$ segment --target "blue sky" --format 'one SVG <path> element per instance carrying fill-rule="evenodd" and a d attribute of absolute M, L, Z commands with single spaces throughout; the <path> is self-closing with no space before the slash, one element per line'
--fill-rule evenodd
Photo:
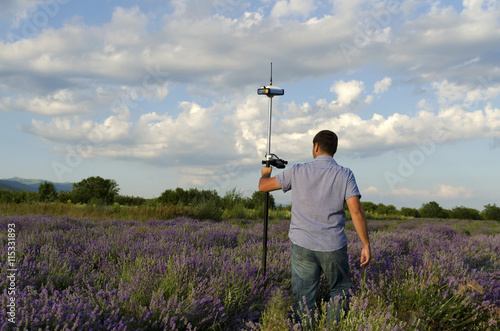
<path fill-rule="evenodd" d="M 273 99 L 272 152 L 293 163 L 310 161 L 313 135 L 324 128 L 336 131 L 340 140 L 336 160 L 354 172 L 365 201 L 417 208 L 432 200 L 447 208 L 465 206 L 482 210 L 485 204 L 500 204 L 498 164 L 500 160 L 500 5 L 495 1 L 468 0 L 458 3 L 453 1 L 273 0 L 249 1 L 242 0 L 102 1 L 50 0 L 3 0 L 0 16 L 0 144 L 0 178 L 23 177 L 73 183 L 94 175 L 116 180 L 123 194 L 153 198 L 172 187 L 215 189 L 222 195 L 233 187 L 249 197 L 256 189 L 267 140 L 267 98 L 258 96 L 255 89 L 269 83 L 269 63 L 273 61 L 273 84 L 285 88 L 285 96 Z M 274 196 L 279 203 L 290 203 L 291 195 L 275 192 Z"/>

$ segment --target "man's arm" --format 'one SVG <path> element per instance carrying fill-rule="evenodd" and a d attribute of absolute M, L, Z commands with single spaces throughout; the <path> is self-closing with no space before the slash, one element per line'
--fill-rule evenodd
<path fill-rule="evenodd" d="M 264 192 L 268 192 L 280 189 L 282 188 L 275 177 L 269 177 L 271 176 L 272 168 L 270 167 L 263 167 L 261 170 L 261 177 L 259 183 L 259 191 Z"/>
<path fill-rule="evenodd" d="M 354 196 L 346 200 L 352 219 L 354 226 L 363 245 L 361 253 L 361 266 L 363 267 L 368 265 L 370 261 L 371 257 L 370 245 L 365 214 L 364 212 L 358 196 Z"/>

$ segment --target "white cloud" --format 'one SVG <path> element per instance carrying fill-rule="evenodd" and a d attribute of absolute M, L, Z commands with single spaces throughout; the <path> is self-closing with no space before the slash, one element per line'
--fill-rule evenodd
<path fill-rule="evenodd" d="M 392 79 L 388 77 L 386 77 L 380 81 L 376 82 L 374 85 L 374 93 L 376 94 L 380 94 L 385 92 L 388 90 L 392 83 Z"/>
<path fill-rule="evenodd" d="M 266 73 L 261 59 L 271 59 L 285 69 L 283 79 L 302 79 L 309 76 L 334 74 L 342 70 L 356 69 L 368 62 L 380 62 L 388 70 L 401 75 L 407 75 L 411 66 L 417 64 L 419 68 L 411 72 L 413 81 L 440 81 L 443 74 L 450 74 L 477 83 L 477 78 L 491 73 L 491 67 L 483 62 L 495 57 L 499 26 L 494 12 L 481 11 L 481 20 L 466 16 L 457 20 L 457 14 L 441 9 L 422 14 L 417 19 L 393 30 L 403 13 L 383 8 L 364 8 L 361 1 L 337 2 L 334 14 L 312 19 L 308 17 L 314 8 L 314 2 L 307 0 L 290 0 L 282 3 L 286 13 L 307 17 L 291 19 L 278 24 L 273 17 L 264 17 L 261 11 L 247 12 L 236 18 L 204 14 L 201 19 L 192 20 L 182 6 L 194 7 L 200 1 L 177 1 L 175 5 L 180 11 L 176 14 L 164 16 L 160 23 L 142 13 L 138 6 L 127 9 L 117 7 L 109 23 L 98 26 L 87 26 L 69 23 L 58 29 L 45 29 L 33 38 L 0 45 L 0 72 L 10 70 L 11 74 L 25 76 L 28 69 L 32 74 L 61 75 L 66 79 L 79 80 L 96 79 L 131 84 L 141 80 L 146 66 L 158 67 L 169 74 L 172 81 L 202 84 L 210 87 L 237 84 L 241 88 L 260 79 Z M 390 14 L 378 32 L 383 34 L 388 28 L 393 35 L 388 43 L 379 42 L 375 34 L 371 37 L 374 42 L 363 46 L 355 43 L 359 17 L 373 20 L 386 11 Z M 357 51 L 351 62 L 346 61 L 339 46 L 344 42 L 351 44 Z M 472 40 L 464 39 L 456 31 L 457 25 L 461 30 L 481 32 Z M 148 30 L 148 26 L 162 24 L 160 31 Z M 480 58 L 466 66 L 457 68 L 457 64 L 470 63 L 471 59 Z M 355 9 L 356 16 L 346 15 Z M 23 86 L 18 82 L 13 88 Z"/>
<path fill-rule="evenodd" d="M 477 194 L 474 190 L 468 189 L 464 187 L 460 186 L 461 187 L 454 187 L 449 185 L 441 184 L 437 184 L 434 190 L 434 194 L 436 197 L 448 199 L 471 198 L 476 196 Z"/>
<path fill-rule="evenodd" d="M 477 85 L 472 87 L 468 85 L 461 85 L 454 82 L 450 82 L 446 79 L 440 82 L 435 82 L 432 84 L 433 88 L 437 90 L 436 94 L 438 95 L 439 101 L 442 105 L 451 105 L 456 103 L 460 103 L 469 106 L 475 102 L 488 100 L 500 95 L 500 85 L 496 84 L 492 81 L 482 80 L 483 81 L 478 80 Z"/>
<path fill-rule="evenodd" d="M 411 197 L 425 198 L 427 199 L 432 198 L 432 193 L 427 190 L 415 190 L 406 188 L 402 188 L 400 189 L 396 189 L 386 195 L 402 196 Z"/>
<path fill-rule="evenodd" d="M 56 116 L 70 114 L 82 114 L 92 112 L 91 105 L 86 99 L 88 96 L 86 91 L 74 91 L 67 89 L 62 89 L 46 96 L 30 98 L 22 97 L 4 97 L 0 102 L 0 110 L 5 111 L 24 111 L 46 116 Z"/>
<path fill-rule="evenodd" d="M 340 107 L 345 106 L 350 104 L 354 101 L 358 100 L 364 91 L 365 90 L 364 83 L 360 81 L 353 80 L 346 82 L 342 80 L 334 83 L 329 91 L 337 94 L 337 100 L 336 102 Z"/>
<path fill-rule="evenodd" d="M 396 189 L 389 192 L 380 191 L 380 190 L 373 186 L 371 186 L 367 189 L 363 190 L 363 194 L 372 194 L 382 196 L 415 197 L 413 198 L 428 199 L 467 199 L 471 198 L 478 197 L 478 193 L 474 190 L 466 188 L 462 186 L 455 187 L 453 186 L 442 184 L 437 184 L 433 190 L 427 190 L 423 189 L 417 190 L 406 188 Z"/>
<path fill-rule="evenodd" d="M 363 119 L 358 115 L 352 113 L 334 114 L 322 111 L 314 107 L 310 113 L 294 114 L 293 120 L 277 118 L 274 123 L 275 141 L 281 141 L 279 136 L 290 132 L 303 133 L 314 132 L 324 128 L 329 128 L 338 133 L 342 140 L 341 149 L 363 156 L 377 155 L 385 151 L 395 149 L 402 150 L 415 148 L 415 144 L 421 143 L 427 139 L 431 139 L 435 145 L 482 137 L 500 137 L 500 109 L 491 107 L 470 112 L 456 106 L 443 109 L 437 113 L 422 111 L 413 116 L 396 113 L 386 117 L 375 113 L 371 119 Z M 290 155 L 297 155 L 297 149 L 284 143 L 281 147 Z"/>
<path fill-rule="evenodd" d="M 292 15 L 296 15 L 304 17 L 308 17 L 308 16 L 315 7 L 314 0 L 278 0 L 274 6 L 271 12 L 271 17 L 279 18 L 280 17 Z"/>
<path fill-rule="evenodd" d="M 273 123 L 273 147 L 294 159 L 309 157 L 310 139 L 319 129 L 330 128 L 341 135 L 343 150 L 364 156 L 394 149 L 410 149 L 423 139 L 439 134 L 436 143 L 446 143 L 481 137 L 500 138 L 500 111 L 493 101 L 500 93 L 497 58 L 500 28 L 498 7 L 489 2 L 467 3 L 462 11 L 436 3 L 430 7 L 422 3 L 418 16 L 412 8 L 420 6 L 414 1 L 404 2 L 401 12 L 359 0 L 334 1 L 333 10 L 320 17 L 309 17 L 316 9 L 313 0 L 282 0 L 276 2 L 270 15 L 268 8 L 272 2 L 265 2 L 238 17 L 226 17 L 223 12 L 215 14 L 209 2 L 185 0 L 172 1 L 174 13 L 162 17 L 146 14 L 137 7 L 115 9 L 108 23 L 90 26 L 71 20 L 59 28 L 47 27 L 32 37 L 0 42 L 1 111 L 9 110 L 49 116 L 48 121 L 35 120 L 26 130 L 60 147 L 85 141 L 89 133 L 102 134 L 103 138 L 94 144 L 86 157 L 132 158 L 173 164 L 179 160 L 189 160 L 199 165 L 206 161 L 221 162 L 230 155 L 249 163 L 251 158 L 263 156 L 266 143 L 266 103 L 264 99 L 247 95 L 263 78 L 267 81 L 269 59 L 275 64 L 275 80 L 286 83 L 335 77 L 350 77 L 335 82 L 330 89 L 334 99 L 321 95 L 294 102 L 295 96 L 288 95 L 276 105 Z M 420 111 L 414 114 L 414 104 L 402 104 L 390 115 L 362 111 L 391 87 L 393 78 L 405 82 L 405 88 L 428 88 L 417 106 Z M 359 72 L 368 67 L 382 73 L 369 96 Z M 8 1 L 10 13 L 30 9 L 39 1 Z M 348 62 L 339 47 L 343 42 L 351 44 L 357 52 Z M 477 101 L 484 101 L 473 113 L 464 108 Z M 435 95 L 440 102 L 439 106 L 432 101 Z M 360 36 L 364 33 L 368 36 L 363 43 Z"/>
<path fill-rule="evenodd" d="M 117 7 L 113 14 L 111 21 L 103 27 L 104 37 L 104 41 L 115 47 L 126 46 L 128 49 L 134 45 L 140 45 L 147 36 L 146 28 L 148 23 L 148 18 L 140 10 L 138 6 L 128 9 Z"/>
<path fill-rule="evenodd" d="M 102 156 L 107 156 L 116 155 L 115 147 L 129 138 L 131 124 L 127 121 L 128 117 L 126 114 L 115 115 L 110 116 L 101 123 L 97 123 L 89 120 L 81 121 L 77 118 L 74 120 L 67 118 L 56 117 L 49 124 L 36 120 L 32 120 L 32 126 L 24 129 L 26 131 L 34 134 L 52 143 L 76 145 L 89 141 L 94 145 L 98 146 L 109 145 L 106 154 Z M 95 154 L 86 156 L 100 156 Z"/>
<path fill-rule="evenodd" d="M 205 108 L 196 103 L 184 101 L 179 104 L 177 117 L 164 113 L 149 112 L 142 115 L 135 122 L 130 115 L 130 104 L 124 103 L 115 109 L 116 115 L 110 116 L 101 123 L 60 118 L 48 123 L 34 121 L 31 127 L 24 130 L 57 144 L 64 144 L 68 141 L 80 141 L 86 139 L 85 133 L 99 131 L 106 137 L 94 149 L 95 156 L 126 157 L 148 160 L 182 159 L 188 155 L 209 151 L 216 159 L 231 154 L 246 163 L 265 154 L 267 134 L 267 100 L 253 94 L 241 99 L 235 98 L 225 103 L 219 102 Z M 489 106 L 483 110 L 467 111 L 459 106 L 444 107 L 437 113 L 423 110 L 412 116 L 395 113 L 389 116 L 375 114 L 366 120 L 354 113 L 338 112 L 339 105 L 349 105 L 358 100 L 364 89 L 364 82 L 352 80 L 348 82 L 340 81 L 331 87 L 339 95 L 335 103 L 320 99 L 314 104 L 279 103 L 275 105 L 273 123 L 272 150 L 278 150 L 292 161 L 309 156 L 310 142 L 315 132 L 328 128 L 338 133 L 342 140 L 342 151 L 364 156 L 382 153 L 392 149 L 410 149 L 430 138 L 435 145 L 482 137 L 500 138 L 500 109 Z M 70 100 L 73 94 L 68 91 L 63 91 L 51 97 L 55 100 Z M 189 158 L 201 163 L 205 156 L 200 154 Z M 99 90 L 104 95 L 106 90 Z M 131 97 L 131 102 L 137 98 Z"/>
<path fill-rule="evenodd" d="M 57 145 L 87 145 L 91 148 L 86 153 L 85 157 L 134 158 L 146 161 L 160 161 L 173 166 L 181 159 L 189 158 L 193 161 L 200 164 L 207 160 L 206 155 L 211 154 L 214 159 L 228 156 L 223 154 L 232 151 L 228 142 L 221 139 L 214 129 L 218 121 L 214 108 L 204 108 L 195 103 L 185 102 L 180 104 L 181 113 L 175 118 L 167 114 L 149 113 L 142 115 L 135 123 L 131 120 L 129 110 L 108 117 L 100 123 L 92 121 L 57 117 L 49 123 L 33 120 L 32 125 L 23 129 Z"/>
<path fill-rule="evenodd" d="M 374 186 L 370 186 L 366 189 L 361 190 L 361 192 L 363 195 L 366 194 L 378 194 L 381 192 Z"/>

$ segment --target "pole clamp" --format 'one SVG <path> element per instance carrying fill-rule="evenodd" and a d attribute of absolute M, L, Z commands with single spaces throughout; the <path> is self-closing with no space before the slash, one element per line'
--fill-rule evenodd
<path fill-rule="evenodd" d="M 266 154 L 266 160 L 264 160 L 263 159 L 262 164 L 265 164 L 269 166 L 273 166 L 279 169 L 284 169 L 288 163 L 289 162 L 282 159 L 281 159 L 275 154 Z"/>

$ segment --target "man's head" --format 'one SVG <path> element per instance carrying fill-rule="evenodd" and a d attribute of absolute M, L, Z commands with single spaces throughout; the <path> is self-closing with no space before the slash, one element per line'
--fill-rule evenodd
<path fill-rule="evenodd" d="M 313 153 L 314 159 L 318 155 L 322 154 L 326 154 L 332 156 L 336 153 L 338 144 L 338 139 L 337 135 L 333 132 L 329 130 L 323 130 L 316 134 L 313 140 Z M 316 151 L 316 145 L 318 145 L 317 152 Z"/>

